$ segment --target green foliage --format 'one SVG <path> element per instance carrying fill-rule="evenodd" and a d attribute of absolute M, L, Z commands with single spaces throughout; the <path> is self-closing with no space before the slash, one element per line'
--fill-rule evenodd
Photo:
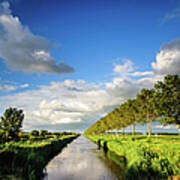
<path fill-rule="evenodd" d="M 132 136 L 121 137 L 115 138 L 104 135 L 99 136 L 86 136 L 94 142 L 100 144 L 102 148 L 105 141 L 108 149 L 112 152 L 116 153 L 121 160 L 123 156 L 125 165 L 125 179 L 133 179 L 144 180 L 153 179 L 157 180 L 162 179 L 166 179 L 173 176 L 180 176 L 180 136 L 158 136 L 160 137 L 151 136 L 151 140 L 145 136 L 134 136 L 135 141 L 131 141 Z M 118 160 L 111 159 L 117 162 Z"/>
<path fill-rule="evenodd" d="M 48 135 L 48 131 L 46 130 L 40 130 L 39 135 L 39 136 L 44 137 L 47 135 Z"/>
<path fill-rule="evenodd" d="M 6 141 L 10 140 L 14 140 L 18 139 L 18 133 L 19 133 L 22 126 L 23 118 L 24 120 L 24 115 L 22 110 L 18 110 L 15 108 L 9 108 L 3 113 L 5 114 L 1 117 L 0 128 L 0 133 L 2 136 Z"/>
<path fill-rule="evenodd" d="M 39 131 L 35 130 L 32 130 L 29 135 L 32 137 L 38 137 L 39 135 Z"/>
<path fill-rule="evenodd" d="M 157 116 L 156 115 L 156 102 L 154 98 L 155 94 L 155 90 L 153 89 L 142 89 L 140 94 L 137 94 L 137 101 L 138 101 L 140 106 L 139 111 L 140 111 L 139 115 L 142 121 L 143 122 L 148 124 L 148 133 L 150 137 L 151 134 L 151 122 L 154 121 Z"/>
<path fill-rule="evenodd" d="M 45 167 L 50 160 L 52 158 L 62 150 L 62 148 L 66 146 L 66 144 L 70 143 L 72 140 L 78 136 L 78 134 L 74 134 L 76 135 L 64 135 L 59 138 L 44 138 L 43 140 L 35 139 L 29 139 L 25 141 L 14 142 L 9 142 L 4 144 L 0 146 L 0 179 L 2 179 L 3 175 L 14 174 L 17 176 L 24 177 L 24 179 L 37 180 L 41 179 L 44 167 Z M 6 179 L 8 178 L 3 178 Z"/>
<path fill-rule="evenodd" d="M 160 80 L 156 85 L 155 83 L 156 95 L 157 101 L 159 102 L 159 106 L 158 110 L 159 116 L 163 116 L 162 117 L 160 120 L 160 122 L 168 124 L 177 124 L 179 127 L 179 131 L 180 129 L 180 77 L 177 75 L 168 75 L 164 78 L 164 82 L 160 82 Z"/>

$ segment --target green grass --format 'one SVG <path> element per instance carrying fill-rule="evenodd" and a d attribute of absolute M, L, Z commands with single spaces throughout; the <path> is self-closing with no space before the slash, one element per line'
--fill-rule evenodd
<path fill-rule="evenodd" d="M 130 136 L 121 136 L 117 137 L 108 135 L 101 136 L 86 136 L 94 142 L 102 146 L 106 145 L 109 150 L 115 153 L 119 156 L 126 158 L 127 163 L 124 175 L 126 179 L 146 179 L 150 178 L 155 179 L 165 179 L 169 178 L 173 176 L 180 176 L 180 136 L 164 136 L 162 135 L 157 137 L 153 135 L 150 139 L 146 136 L 139 135 L 134 137 Z"/>
<path fill-rule="evenodd" d="M 44 168 L 50 160 L 51 159 L 62 150 L 62 148 L 66 146 L 69 143 L 75 138 L 79 135 L 63 135 L 63 136 L 51 138 L 37 138 L 27 139 L 22 141 L 16 142 L 11 141 L 0 145 L 0 179 L 5 176 L 8 178 L 8 175 L 14 175 L 14 177 L 20 177 L 20 179 L 28 179 L 32 180 L 41 179 L 42 173 Z"/>

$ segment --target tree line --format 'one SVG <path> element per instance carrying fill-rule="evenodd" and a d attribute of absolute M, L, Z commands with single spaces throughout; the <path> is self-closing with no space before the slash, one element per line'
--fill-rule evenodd
<path fill-rule="evenodd" d="M 172 124 L 177 125 L 180 133 L 180 77 L 177 75 L 166 75 L 163 81 L 158 81 L 152 89 L 147 89 L 143 88 L 136 96 L 134 99 L 129 99 L 125 102 L 121 104 L 111 112 L 104 117 L 103 117 L 86 130 L 84 134 L 101 134 L 107 131 L 111 131 L 115 130 L 118 132 L 121 128 L 124 135 L 125 132 L 125 127 L 132 125 L 132 135 L 135 135 L 135 128 L 137 123 L 142 125 L 147 124 L 148 126 L 148 135 L 151 136 L 151 123 L 156 120 L 162 124 Z"/>

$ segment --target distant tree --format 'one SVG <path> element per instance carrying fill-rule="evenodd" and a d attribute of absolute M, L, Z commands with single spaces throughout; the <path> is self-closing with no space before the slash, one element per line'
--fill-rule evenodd
<path fill-rule="evenodd" d="M 46 130 L 40 130 L 39 135 L 39 136 L 46 137 L 44 136 L 48 135 L 48 131 Z"/>
<path fill-rule="evenodd" d="M 39 131 L 35 130 L 33 130 L 30 132 L 30 136 L 34 136 L 35 137 L 39 136 Z"/>
<path fill-rule="evenodd" d="M 4 114 L 1 118 L 0 127 L 0 131 L 2 136 L 6 141 L 11 140 L 17 139 L 18 137 L 18 132 L 19 134 L 21 127 L 22 129 L 22 124 L 24 117 L 23 111 L 21 110 L 19 110 L 15 108 L 8 108 L 4 113 Z"/>

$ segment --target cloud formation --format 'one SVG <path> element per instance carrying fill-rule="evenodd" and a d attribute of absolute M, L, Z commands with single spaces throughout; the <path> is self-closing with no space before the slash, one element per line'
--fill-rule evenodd
<path fill-rule="evenodd" d="M 114 79 L 111 83 L 107 84 L 105 90 L 98 84 L 90 84 L 82 80 L 75 81 L 71 80 L 66 80 L 63 82 L 51 82 L 51 85 L 42 86 L 37 90 L 31 90 L 14 94 L 15 95 L 11 95 L 3 96 L 0 101 L 2 105 L 1 108 L 5 109 L 10 106 L 21 108 L 25 110 L 25 115 L 24 128 L 26 129 L 43 128 L 54 129 L 54 128 L 74 130 L 79 129 L 81 130 L 86 128 L 89 126 L 103 115 L 110 111 L 119 104 L 126 100 L 129 97 L 131 97 L 136 94 L 137 90 L 136 88 L 132 88 L 134 84 L 129 80 L 118 79 Z"/>
<path fill-rule="evenodd" d="M 166 43 L 162 46 L 162 47 L 160 51 L 157 55 L 156 58 L 156 62 L 154 62 L 152 63 L 152 67 L 155 73 L 156 74 L 160 75 L 173 74 L 180 74 L 180 38 L 176 39 L 171 41 L 172 42 Z"/>
<path fill-rule="evenodd" d="M 108 83 L 106 83 L 106 91 L 112 96 L 110 97 L 119 98 L 119 101 L 122 102 L 128 99 L 129 98 L 134 98 L 139 89 L 139 87 L 137 81 L 135 81 L 129 78 L 116 78 L 118 77 L 114 78 L 112 82 Z"/>
<path fill-rule="evenodd" d="M 131 74 L 133 76 L 150 76 L 154 74 L 152 71 L 140 72 L 138 71 Z"/>
<path fill-rule="evenodd" d="M 4 85 L 0 84 L 0 93 L 6 93 L 17 90 L 18 89 L 24 89 L 29 87 L 29 84 L 25 83 L 27 84 L 17 85 L 13 85 L 10 83 L 8 84 L 2 84 Z"/>
<path fill-rule="evenodd" d="M 23 84 L 19 87 L 24 88 L 30 87 L 29 86 L 29 84 L 25 83 L 27 84 Z"/>
<path fill-rule="evenodd" d="M 144 87 L 152 87 L 155 80 L 151 77 L 151 79 L 145 78 L 138 80 L 133 80 L 127 77 L 116 77 L 111 81 L 106 83 L 102 86 L 99 84 L 90 84 L 83 80 L 66 80 L 62 82 L 51 82 L 50 85 L 40 86 L 39 90 L 29 90 L 24 92 L 16 93 L 12 95 L 3 96 L 0 101 L 1 105 L 1 108 L 5 109 L 10 106 L 16 107 L 24 109 L 25 113 L 25 117 L 24 126 L 25 129 L 40 129 L 45 128 L 53 130 L 78 130 L 82 131 L 91 125 L 97 120 L 112 110 L 120 104 L 130 98 L 134 98 L 140 89 Z"/>
<path fill-rule="evenodd" d="M 131 60 L 125 59 L 124 60 L 124 64 L 119 64 L 115 65 L 114 69 L 112 70 L 116 73 L 118 73 L 122 75 L 127 75 L 127 73 L 132 72 L 134 70 L 133 66 L 133 62 Z"/>
<path fill-rule="evenodd" d="M 0 83 L 0 92 L 8 92 L 13 91 L 17 89 L 18 89 L 18 87 L 13 85 L 6 85 L 8 84 L 2 85 Z"/>
<path fill-rule="evenodd" d="M 157 80 L 160 80 L 163 76 L 155 75 L 151 72 L 134 72 L 133 63 L 129 60 L 122 64 L 117 65 L 118 68 L 114 68 L 113 72 L 117 71 L 116 72 L 116 76 L 110 81 L 103 84 L 94 84 L 88 83 L 83 80 L 65 80 L 62 82 L 51 82 L 50 85 L 40 86 L 38 90 L 31 90 L 2 97 L 0 101 L 3 109 L 5 109 L 10 106 L 16 107 L 24 109 L 26 118 L 24 122 L 24 129 L 40 129 L 44 128 L 54 130 L 78 130 L 82 131 L 91 125 L 97 120 L 109 112 L 123 102 L 130 98 L 134 98 L 141 88 L 152 88 L 154 84 Z M 140 76 L 140 79 L 132 79 L 132 75 Z M 20 86 L 22 88 L 28 86 L 25 84 Z M 117 76 L 123 72 L 125 74 L 122 76 Z"/>
<path fill-rule="evenodd" d="M 4 2 L 0 4 L 0 58 L 4 59 L 7 66 L 12 70 L 18 71 L 20 70 L 31 73 L 33 72 L 40 73 L 46 73 L 63 74 L 75 72 L 73 68 L 63 62 L 57 63 L 55 59 L 49 54 L 53 46 L 48 40 L 42 37 L 33 34 L 26 26 L 22 25 L 18 17 L 12 15 L 9 6 L 9 2 Z"/>

